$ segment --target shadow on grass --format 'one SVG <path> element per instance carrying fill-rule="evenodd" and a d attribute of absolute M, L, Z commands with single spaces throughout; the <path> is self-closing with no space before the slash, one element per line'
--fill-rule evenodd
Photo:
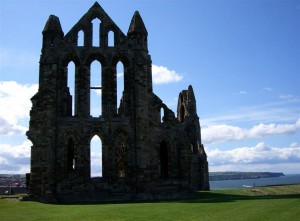
<path fill-rule="evenodd" d="M 59 203 L 57 204 L 64 205 L 95 205 L 100 204 L 98 205 L 105 204 L 125 204 L 148 203 L 228 203 L 237 201 L 248 200 L 261 200 L 284 199 L 300 199 L 300 194 L 292 194 L 274 195 L 270 194 L 266 195 L 252 196 L 246 194 L 244 195 L 240 194 L 218 193 L 212 192 L 206 191 L 208 192 L 198 192 L 187 198 L 174 199 L 158 200 L 150 200 L 146 201 L 134 200 L 125 201 L 105 202 L 88 202 L 66 203 Z"/>
<path fill-rule="evenodd" d="M 300 194 L 294 194 L 274 195 L 264 195 L 254 196 L 246 195 L 232 194 L 224 193 L 204 192 L 198 192 L 194 198 L 177 200 L 175 201 L 169 201 L 172 202 L 195 203 L 218 203 L 231 202 L 245 200 L 265 200 L 271 199 L 269 200 L 276 199 L 283 199 L 300 198 Z"/>
<path fill-rule="evenodd" d="M 141 200 L 141 198 L 137 199 L 137 198 L 125 201 L 118 200 L 115 196 L 108 201 L 94 201 L 90 202 L 86 199 L 77 199 L 81 201 L 73 202 L 63 202 L 56 197 L 56 202 L 49 203 L 48 201 L 46 204 L 69 205 L 75 205 L 108 204 L 126 204 L 149 203 L 226 203 L 238 201 L 260 200 L 293 199 L 300 199 L 300 185 L 287 185 L 287 187 L 283 188 L 276 186 L 269 188 L 251 188 L 227 190 L 217 190 L 207 191 L 191 192 L 181 195 L 182 198 L 167 199 L 163 199 L 163 195 L 153 195 L 153 199 L 157 200 Z M 34 199 L 28 199 L 26 200 L 35 201 Z M 156 199 L 159 197 L 161 199 Z M 178 198 L 180 195 L 177 195 Z"/>

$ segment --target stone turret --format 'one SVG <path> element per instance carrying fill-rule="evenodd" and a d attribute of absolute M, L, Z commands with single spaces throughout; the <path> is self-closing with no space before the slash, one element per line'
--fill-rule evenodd
<path fill-rule="evenodd" d="M 133 16 L 129 27 L 127 35 L 129 39 L 129 48 L 138 49 L 142 49 L 149 50 L 147 49 L 148 45 L 147 40 L 148 33 L 145 26 L 143 21 L 138 11 L 136 11 Z"/>
<path fill-rule="evenodd" d="M 54 15 L 50 15 L 47 21 L 43 31 L 43 48 L 50 47 L 54 46 L 57 41 L 57 39 L 61 39 L 64 35 L 63 31 L 62 30 L 60 22 L 58 17 Z"/>

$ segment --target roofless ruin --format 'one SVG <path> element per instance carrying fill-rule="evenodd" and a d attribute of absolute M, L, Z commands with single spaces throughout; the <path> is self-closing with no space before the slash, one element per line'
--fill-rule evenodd
<path fill-rule="evenodd" d="M 50 15 L 43 31 L 42 53 L 40 58 L 39 87 L 38 91 L 31 99 L 33 104 L 30 114 L 30 126 L 27 135 L 33 145 L 31 149 L 31 169 L 29 199 L 45 202 L 78 202 L 162 199 L 180 197 L 192 191 L 209 189 L 207 158 L 201 140 L 199 118 L 196 111 L 196 101 L 192 86 L 180 92 L 178 98 L 177 117 L 152 90 L 152 64 L 147 45 L 147 31 L 139 12 L 134 13 L 126 36 L 117 26 L 97 2 L 96 2 L 65 36 L 58 17 Z M 102 159 L 102 175 L 98 177 L 91 177 L 91 140 L 95 135 L 101 139 Z M 93 104 L 92 95 L 96 90 L 101 96 L 97 96 L 101 111 L 99 115 L 93 116 Z M 91 72 L 91 65 L 95 60 L 101 64 L 101 71 L 95 74 Z M 117 65 L 119 61 L 124 66 L 122 83 L 117 76 Z M 95 29 L 100 40 L 98 46 L 92 43 Z M 117 84 L 123 84 L 122 98 L 118 99 Z M 70 92 L 69 78 L 74 78 L 74 94 Z M 95 18 L 100 21 L 99 26 L 94 29 L 92 22 Z M 70 62 L 74 63 L 75 69 L 72 74 L 68 66 Z M 93 85 L 93 74 L 101 80 Z M 82 35 L 83 42 L 79 42 L 78 35 Z"/>

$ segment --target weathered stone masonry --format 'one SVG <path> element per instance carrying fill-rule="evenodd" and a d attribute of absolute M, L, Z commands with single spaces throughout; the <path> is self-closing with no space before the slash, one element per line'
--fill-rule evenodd
<path fill-rule="evenodd" d="M 30 126 L 27 135 L 33 145 L 31 151 L 31 173 L 29 199 L 46 202 L 107 201 L 111 200 L 150 199 L 172 198 L 180 196 L 192 190 L 209 190 L 207 158 L 201 140 L 199 120 L 196 109 L 196 102 L 192 86 L 180 92 L 178 100 L 177 117 L 153 92 L 152 87 L 151 58 L 148 52 L 147 43 L 148 34 L 140 14 L 135 12 L 131 21 L 127 35 L 122 32 L 101 7 L 97 1 L 65 36 L 58 17 L 50 15 L 43 31 L 43 43 L 40 61 L 39 90 L 31 99 L 33 104 L 30 114 Z M 102 115 L 95 117 L 91 117 L 90 93 L 95 85 L 91 85 L 90 72 L 91 63 L 96 60 L 100 62 L 102 69 L 100 86 L 95 89 L 101 90 Z M 91 166 L 90 146 L 91 138 L 96 135 L 102 140 L 102 177 L 92 178 L 90 174 Z M 118 62 L 122 62 L 124 69 L 124 89 L 119 108 L 117 104 L 117 79 L 116 66 Z M 70 94 L 68 83 L 68 65 L 71 61 L 75 63 L 75 95 Z M 99 30 L 100 45 L 93 46 L 93 30 L 92 21 L 97 18 L 101 21 Z M 84 37 L 83 45 L 78 44 L 78 32 L 83 33 Z M 108 36 L 112 31 L 114 41 L 112 46 L 108 45 Z"/>

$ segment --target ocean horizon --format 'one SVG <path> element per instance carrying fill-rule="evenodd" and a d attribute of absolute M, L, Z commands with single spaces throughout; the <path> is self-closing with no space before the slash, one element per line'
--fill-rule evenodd
<path fill-rule="evenodd" d="M 262 186 L 281 185 L 296 184 L 300 184 L 300 174 L 287 174 L 284 176 L 268 178 L 250 179 L 230 180 L 210 181 L 210 190 L 227 189 L 235 189 L 240 188 L 255 187 Z"/>

